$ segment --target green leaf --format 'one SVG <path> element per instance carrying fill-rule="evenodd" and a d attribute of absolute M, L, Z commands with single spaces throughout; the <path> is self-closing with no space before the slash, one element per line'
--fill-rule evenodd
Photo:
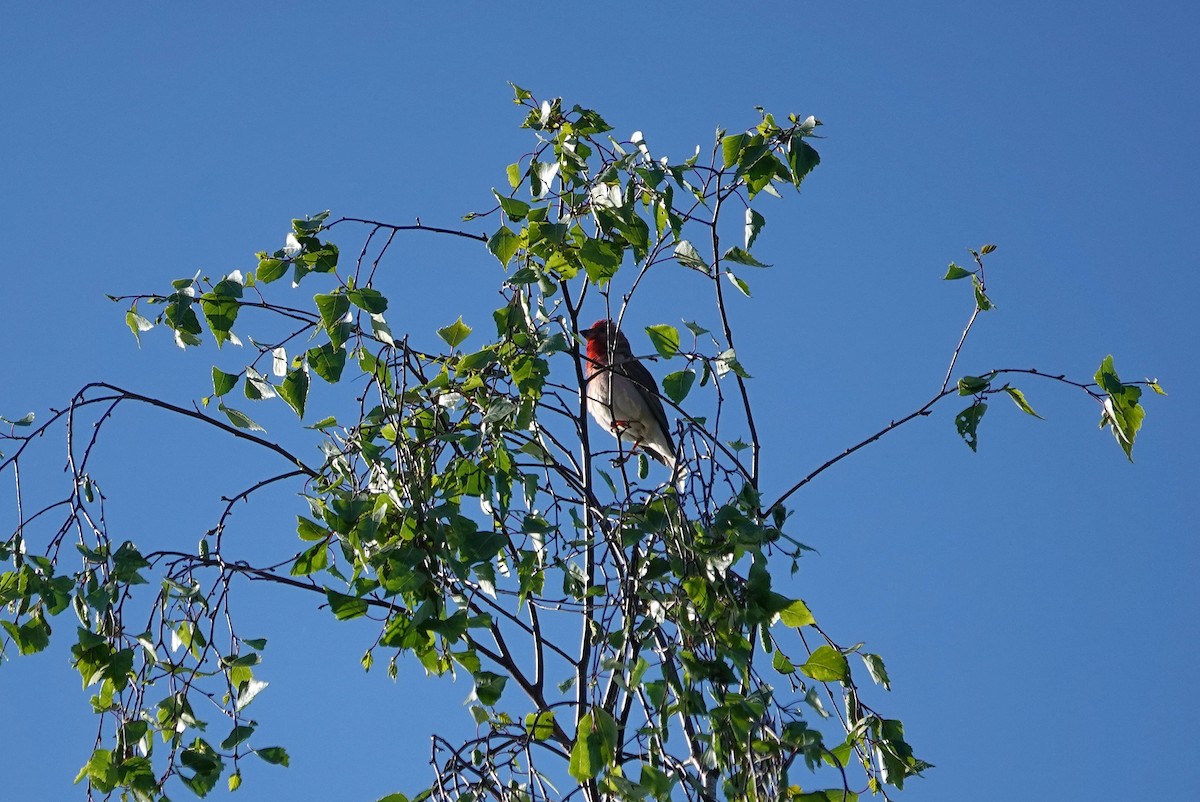
<path fill-rule="evenodd" d="M 325 590 L 330 609 L 338 620 L 349 620 L 365 615 L 368 610 L 368 604 L 365 599 L 349 596 L 327 588 Z"/>
<path fill-rule="evenodd" d="M 318 347 L 310 349 L 306 354 L 306 358 L 313 371 L 324 380 L 332 384 L 339 381 L 346 362 L 347 355 L 346 348 L 335 346 L 330 342 Z"/>
<path fill-rule="evenodd" d="M 112 751 L 105 749 L 95 749 L 88 761 L 81 769 L 74 780 L 76 784 L 85 778 L 99 792 L 107 794 L 114 790 L 118 781 L 117 769 Z"/>
<path fill-rule="evenodd" d="M 222 750 L 229 751 L 249 739 L 255 730 L 255 726 L 251 725 L 235 725 L 227 737 L 219 744 Z"/>
<path fill-rule="evenodd" d="M 568 770 L 571 776 L 581 782 L 586 782 L 595 778 L 604 769 L 611 765 L 615 757 L 618 733 L 615 721 L 609 713 L 601 708 L 594 708 L 580 719 L 575 742 L 572 749 Z"/>
<path fill-rule="evenodd" d="M 561 165 L 557 160 L 548 162 L 540 162 L 535 159 L 531 161 L 529 172 L 531 193 L 534 198 L 540 199 L 549 191 Z"/>
<path fill-rule="evenodd" d="M 515 189 L 520 186 L 523 176 L 519 163 L 512 163 L 507 166 L 506 171 L 506 175 L 511 188 Z"/>
<path fill-rule="evenodd" d="M 530 207 L 528 203 L 514 198 L 506 197 L 493 188 L 492 192 L 497 199 L 502 210 L 511 222 L 519 222 L 528 215 Z"/>
<path fill-rule="evenodd" d="M 371 314 L 382 314 L 388 308 L 388 301 L 380 292 L 374 289 L 365 287 L 350 290 L 345 294 L 350 303 Z"/>
<path fill-rule="evenodd" d="M 752 208 L 747 207 L 745 214 L 744 248 L 748 251 L 753 245 L 758 235 L 765 225 L 765 218 L 759 213 Z"/>
<path fill-rule="evenodd" d="M 763 268 L 772 266 L 761 262 L 756 259 L 746 250 L 735 246 L 728 249 L 722 257 L 722 259 L 749 266 Z"/>
<path fill-rule="evenodd" d="M 23 624 L 19 625 L 7 620 L 0 621 L 0 623 L 17 645 L 19 654 L 24 655 L 34 654 L 43 650 L 48 646 L 51 630 L 47 622 L 37 613 Z"/>
<path fill-rule="evenodd" d="M 328 545 L 324 542 L 320 542 L 307 549 L 298 556 L 290 572 L 291 576 L 307 576 L 326 568 L 328 561 Z"/>
<path fill-rule="evenodd" d="M 1012 387 L 1005 387 L 1004 390 L 1013 399 L 1015 404 L 1024 412 L 1037 418 L 1042 419 L 1032 408 L 1028 403 L 1024 395 L 1019 389 Z"/>
<path fill-rule="evenodd" d="M 260 693 L 268 687 L 269 683 L 262 680 L 251 679 L 240 684 L 235 704 L 235 708 L 240 711 L 250 704 Z"/>
<path fill-rule="evenodd" d="M 464 323 L 461 316 L 454 323 L 445 327 L 437 329 L 437 333 L 440 338 L 448 344 L 451 349 L 455 348 L 465 340 L 472 333 L 472 328 Z"/>
<path fill-rule="evenodd" d="M 126 322 L 140 347 L 140 333 L 150 330 L 154 325 L 151 321 L 137 313 L 135 304 L 133 308 L 126 313 Z"/>
<path fill-rule="evenodd" d="M 605 286 L 608 282 L 617 272 L 623 258 L 623 249 L 615 243 L 609 241 L 592 238 L 587 238 L 579 250 L 579 257 L 591 282 L 601 287 Z"/>
<path fill-rule="evenodd" d="M 221 403 L 217 408 L 224 413 L 235 427 L 255 431 L 266 431 L 243 413 L 235 409 L 228 407 Z"/>
<path fill-rule="evenodd" d="M 536 713 L 526 714 L 524 724 L 527 734 L 536 741 L 544 741 L 553 736 L 555 716 L 554 711 L 547 710 Z"/>
<path fill-rule="evenodd" d="M 986 391 L 990 385 L 991 381 L 991 376 L 986 377 L 964 376 L 958 380 L 957 385 L 959 396 L 968 396 L 977 394 Z"/>
<path fill-rule="evenodd" d="M 688 395 L 696 379 L 695 370 L 687 369 L 671 373 L 663 377 L 662 386 L 664 394 L 676 404 L 680 404 Z"/>
<path fill-rule="evenodd" d="M 791 171 L 791 178 L 794 186 L 798 188 L 803 179 L 820 163 L 820 157 L 816 150 L 803 140 L 800 134 L 795 134 L 789 141 L 787 152 L 788 167 Z"/>
<path fill-rule="evenodd" d="M 995 307 L 985 293 L 983 285 L 977 274 L 972 274 L 972 280 L 977 306 L 980 311 L 988 311 Z"/>
<path fill-rule="evenodd" d="M 224 396 L 235 386 L 239 375 L 226 373 L 214 366 L 212 369 L 212 381 L 214 390 L 214 394 L 218 397 Z"/>
<path fill-rule="evenodd" d="M 878 655 L 870 653 L 859 653 L 872 679 L 875 683 L 880 685 L 886 690 L 891 691 L 890 680 L 882 658 Z"/>
<path fill-rule="evenodd" d="M 29 412 L 21 418 L 16 420 L 11 420 L 0 416 L 0 422 L 2 422 L 13 426 L 26 427 L 31 425 L 35 419 L 35 412 Z"/>
<path fill-rule="evenodd" d="M 964 441 L 973 451 L 977 451 L 977 428 L 987 408 L 987 404 L 981 401 L 977 401 L 957 415 L 955 421 L 957 431 Z"/>
<path fill-rule="evenodd" d="M 230 338 L 230 331 L 236 320 L 240 307 L 238 300 L 242 297 L 243 286 L 238 282 L 226 279 L 221 281 L 210 291 L 201 295 L 200 304 L 206 320 L 219 347 Z"/>
<path fill-rule="evenodd" d="M 511 82 L 508 82 L 509 86 L 514 90 L 514 102 L 519 104 L 523 101 L 533 97 L 532 93 L 525 89 Z M 380 800 L 378 802 L 389 802 L 391 801 Z"/>
<path fill-rule="evenodd" d="M 288 372 L 283 381 L 278 388 L 279 395 L 296 413 L 299 418 L 303 419 L 310 380 L 306 366 L 302 366 Z"/>
<path fill-rule="evenodd" d="M 1115 437 L 1130 461 L 1132 461 L 1132 449 L 1135 439 L 1144 419 L 1144 409 L 1139 403 L 1142 392 L 1139 387 L 1121 383 L 1113 365 L 1113 359 L 1110 354 L 1103 361 L 1095 376 L 1096 382 L 1107 395 L 1104 401 L 1100 428 L 1110 426 Z"/>
<path fill-rule="evenodd" d="M 843 682 L 849 678 L 849 667 L 845 656 L 839 651 L 827 645 L 823 645 L 814 650 L 805 664 L 799 667 L 801 672 L 815 680 L 822 682 Z"/>
<path fill-rule="evenodd" d="M 859 794 L 851 792 L 839 787 L 840 788 L 807 792 L 788 798 L 794 802 L 858 802 Z"/>
<path fill-rule="evenodd" d="M 693 244 L 686 240 L 681 240 L 676 246 L 674 250 L 674 257 L 679 263 L 685 267 L 707 273 L 711 272 L 709 267 L 700 256 Z"/>
<path fill-rule="evenodd" d="M 199 320 L 192 306 L 194 298 L 181 291 L 170 295 L 163 317 L 168 326 L 173 330 L 176 344 L 182 348 L 199 345 L 201 341 L 199 335 L 202 330 Z"/>
<path fill-rule="evenodd" d="M 943 278 L 943 280 L 955 280 L 974 275 L 973 272 L 962 268 L 955 263 L 951 262 L 949 265 L 947 273 Z"/>
<path fill-rule="evenodd" d="M 739 158 L 738 173 L 744 180 L 751 199 L 761 191 L 767 190 L 772 180 L 786 170 L 772 150 L 763 143 L 761 136 L 753 136 Z M 772 189 L 769 194 L 777 194 Z"/>
<path fill-rule="evenodd" d="M 747 282 L 746 282 L 737 276 L 731 271 L 726 270 L 725 273 L 726 277 L 747 297 L 751 297 L 751 293 Z"/>
<path fill-rule="evenodd" d="M 679 353 L 680 337 L 678 330 L 673 326 L 665 324 L 657 324 L 644 328 L 656 350 L 662 356 L 669 359 Z"/>
<path fill-rule="evenodd" d="M 460 357 L 456 365 L 456 371 L 460 374 L 478 370 L 497 361 L 498 358 L 494 346 L 488 346 L 481 350 L 470 354 L 465 354 Z"/>
<path fill-rule="evenodd" d="M 726 135 L 722 140 L 722 150 L 723 164 L 724 168 L 728 168 L 738 163 L 748 138 L 745 133 Z"/>
<path fill-rule="evenodd" d="M 790 604 L 779 613 L 781 622 L 787 627 L 796 628 L 807 626 L 815 624 L 815 618 L 805 603 L 800 600 L 793 600 Z"/>
<path fill-rule="evenodd" d="M 1167 394 L 1163 388 L 1159 384 L 1157 380 L 1147 380 L 1148 386 L 1157 394 L 1161 395 L 1166 396 Z"/>
<path fill-rule="evenodd" d="M 499 701 L 507 681 L 507 677 L 487 671 L 474 672 L 475 692 L 476 697 L 483 705 L 492 706 Z"/>
<path fill-rule="evenodd" d="M 332 294 L 319 294 L 314 296 L 315 303 L 321 316 L 323 326 L 332 338 L 339 325 L 343 321 L 350 309 L 350 299 L 344 293 L 339 292 Z"/>
<path fill-rule="evenodd" d="M 502 225 L 489 239 L 486 245 L 487 249 L 500 261 L 503 266 L 507 265 L 521 246 L 521 238 L 506 226 Z"/>
<path fill-rule="evenodd" d="M 276 397 L 275 389 L 265 377 L 253 368 L 248 366 L 245 372 L 244 394 L 248 399 L 256 401 Z"/>
<path fill-rule="evenodd" d="M 256 272 L 256 276 L 257 280 L 266 283 L 274 282 L 285 275 L 288 267 L 288 263 L 280 259 L 263 256 L 260 259 Z"/>
<path fill-rule="evenodd" d="M 786 657 L 782 651 L 776 650 L 772 657 L 772 667 L 779 673 L 786 675 L 795 673 L 796 669 L 795 665 Z"/>
<path fill-rule="evenodd" d="M 734 349 L 728 349 L 716 357 L 716 363 L 715 368 L 719 377 L 723 377 L 731 372 L 744 379 L 753 378 L 745 370 L 736 356 Z"/>
<path fill-rule="evenodd" d="M 287 768 L 291 762 L 288 754 L 284 748 L 275 746 L 276 747 L 265 747 L 260 749 L 254 750 L 259 757 L 268 763 L 274 765 L 281 765 Z"/>

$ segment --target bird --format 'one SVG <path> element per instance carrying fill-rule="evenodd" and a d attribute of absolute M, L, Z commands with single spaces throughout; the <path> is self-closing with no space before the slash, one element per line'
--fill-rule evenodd
<path fill-rule="evenodd" d="M 634 450 L 640 448 L 648 455 L 667 467 L 678 481 L 676 486 L 685 486 L 686 474 L 677 470 L 674 441 L 670 434 L 670 426 L 653 376 L 633 354 L 628 340 L 610 319 L 601 319 L 579 333 L 587 342 L 586 361 L 586 398 L 588 412 L 599 424 L 621 440 L 632 442 Z"/>

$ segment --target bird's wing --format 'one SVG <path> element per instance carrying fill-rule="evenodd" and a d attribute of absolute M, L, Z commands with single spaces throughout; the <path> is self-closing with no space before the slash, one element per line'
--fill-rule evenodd
<path fill-rule="evenodd" d="M 644 400 L 661 430 L 665 444 L 671 444 L 670 427 L 664 408 L 658 393 L 658 387 L 651 373 L 637 359 L 630 359 L 620 364 L 621 370 L 633 383 Z"/>

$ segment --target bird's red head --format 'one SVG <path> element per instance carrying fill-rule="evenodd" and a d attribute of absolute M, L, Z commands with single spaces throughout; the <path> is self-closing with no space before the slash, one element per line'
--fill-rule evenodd
<path fill-rule="evenodd" d="M 580 332 L 587 342 L 587 354 L 589 359 L 601 363 L 607 363 L 610 353 L 620 348 L 622 344 L 627 342 L 622 334 L 618 331 L 614 322 L 607 319 L 599 319 L 591 327 Z"/>

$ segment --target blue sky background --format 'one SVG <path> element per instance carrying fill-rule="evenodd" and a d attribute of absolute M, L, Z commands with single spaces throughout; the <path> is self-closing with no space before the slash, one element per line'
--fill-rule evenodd
<path fill-rule="evenodd" d="M 204 394 L 214 348 L 182 354 L 158 331 L 137 348 L 109 294 L 165 290 L 171 278 L 252 269 L 254 251 L 279 247 L 291 217 L 318 212 L 455 226 L 463 213 L 486 208 L 506 166 L 529 148 L 506 81 L 600 110 L 621 137 L 641 129 L 655 151 L 685 158 L 720 126 L 736 130 L 756 123 L 754 105 L 823 119 L 822 163 L 799 196 L 762 206 L 769 221 L 754 254 L 775 268 L 747 276 L 755 297 L 736 300 L 733 314 L 763 428 L 765 487 L 778 490 L 935 394 L 971 305 L 967 285 L 939 281 L 948 261 L 970 259 L 964 249 L 995 241 L 988 286 L 999 309 L 982 317 L 959 362 L 960 374 L 1027 366 L 1089 379 L 1110 352 L 1123 379 L 1160 378 L 1171 397 L 1147 399 L 1148 421 L 1129 465 L 1086 398 L 1044 381 L 1019 384 L 1046 422 L 993 403 L 975 455 L 954 434 L 955 403 L 860 452 L 793 497 L 795 534 L 819 551 L 788 584 L 832 633 L 884 655 L 894 684 L 885 708 L 903 719 L 919 755 L 937 765 L 906 794 L 920 800 L 1176 798 L 1189 785 L 1196 716 L 1198 512 L 1196 325 L 1198 196 L 1197 11 L 1190 3 L 825 4 L 716 2 L 536 6 L 294 3 L 6 5 L 0 25 L 0 219 L 4 240 L 2 416 L 62 405 L 84 381 L 104 379 L 184 404 Z M 415 661 L 403 662 L 398 683 L 357 663 L 373 629 L 337 624 L 310 599 L 246 589 L 247 616 L 270 641 L 260 673 L 273 684 L 253 706 L 263 737 L 288 747 L 293 766 L 246 765 L 245 798 L 372 799 L 427 783 L 430 730 L 467 731 L 466 686 L 425 679 Z M 193 544 L 219 512 L 218 499 L 274 465 L 162 416 L 125 414 L 102 456 L 112 526 L 137 542 Z M 63 645 L 0 665 L 0 771 L 7 796 L 32 801 L 83 797 L 70 782 L 90 751 L 96 724 Z M 386 268 L 392 327 L 425 339 L 458 316 L 486 326 L 500 276 L 491 257 L 472 243 L 411 236 Z M 635 326 L 697 317 L 706 299 L 664 272 L 628 313 Z M 247 549 L 293 549 L 294 495 L 284 493 L 241 517 Z M 62 454 L 48 441 L 41 476 L 25 476 L 32 494 L 53 489 Z M 69 613 L 56 622 L 56 635 L 70 636 Z M 11 483 L 0 516 L 13 519 Z"/>

